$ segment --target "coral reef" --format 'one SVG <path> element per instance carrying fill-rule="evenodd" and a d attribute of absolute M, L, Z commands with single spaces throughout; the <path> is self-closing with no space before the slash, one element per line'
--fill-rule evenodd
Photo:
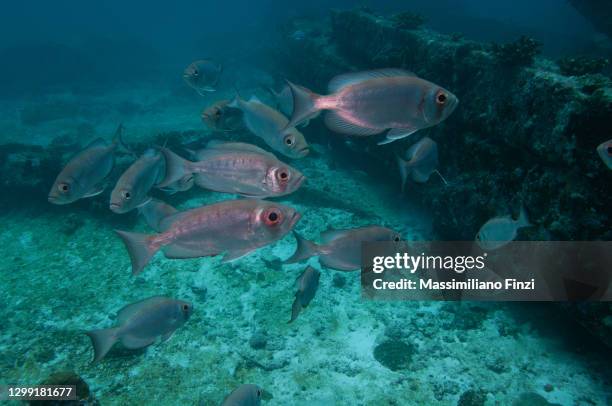
<path fill-rule="evenodd" d="M 425 18 L 421 14 L 410 12 L 402 12 L 392 16 L 392 20 L 393 20 L 396 28 L 400 29 L 404 29 L 411 30 L 416 29 L 422 26 L 425 22 Z"/>
<path fill-rule="evenodd" d="M 498 64 L 504 67 L 525 66 L 529 66 L 533 63 L 535 56 L 541 52 L 542 43 L 532 38 L 526 36 L 522 36 L 514 42 L 503 44 L 492 43 L 492 52 Z"/>
<path fill-rule="evenodd" d="M 610 60 L 603 58 L 575 57 L 566 57 L 557 61 L 562 74 L 569 76 L 580 76 L 590 74 L 596 74 L 601 73 L 608 65 Z"/>

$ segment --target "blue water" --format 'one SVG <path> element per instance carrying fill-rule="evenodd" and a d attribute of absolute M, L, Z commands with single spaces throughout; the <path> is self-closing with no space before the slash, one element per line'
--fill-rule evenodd
<path fill-rule="evenodd" d="M 391 24 L 391 15 L 407 10 L 424 16 L 424 24 L 414 31 L 437 46 L 453 35 L 469 44 L 509 43 L 526 34 L 543 44 L 535 62 L 524 71 L 573 89 L 590 80 L 610 95 L 610 65 L 585 78 L 562 73 L 554 62 L 565 57 L 611 58 L 612 40 L 568 2 L 558 0 L 485 2 L 481 0 L 397 1 L 221 2 L 82 2 L 61 0 L 5 5 L 0 16 L 0 150 L 2 174 L 0 246 L 0 385 L 72 384 L 78 375 L 89 387 L 80 404 L 123 405 L 214 405 L 242 384 L 258 384 L 263 405 L 604 405 L 612 403 L 609 337 L 610 308 L 597 315 L 597 329 L 555 304 L 402 301 L 373 302 L 362 299 L 359 272 L 342 272 L 326 267 L 315 257 L 297 264 L 282 264 L 296 249 L 292 233 L 235 261 L 223 263 L 221 256 L 175 260 L 156 255 L 141 275 L 131 276 L 129 255 L 113 229 L 153 233 L 136 210 L 122 215 L 109 211 L 109 194 L 120 175 L 147 147 L 163 145 L 184 155 L 213 139 L 249 142 L 271 152 L 270 146 L 246 130 L 218 132 L 202 123 L 201 110 L 219 100 L 256 95 L 266 104 L 276 105 L 267 87 L 280 89 L 286 78 L 322 92 L 339 69 L 379 69 L 381 61 L 348 55 L 337 45 L 330 29 L 330 9 L 372 9 L 379 24 Z M 441 153 L 440 170 L 458 196 L 447 212 L 440 212 L 440 203 L 418 198 L 446 186 L 437 175 L 400 193 L 400 178 L 392 153 L 406 150 L 416 137 L 382 147 L 363 139 L 342 136 L 327 129 L 321 117 L 300 129 L 311 146 L 310 155 L 299 160 L 274 154 L 303 173 L 307 180 L 297 192 L 270 200 L 296 209 L 302 216 L 295 230 L 315 242 L 325 230 L 377 225 L 395 230 L 408 240 L 434 240 L 469 218 L 479 219 L 457 239 L 471 238 L 483 220 L 468 210 L 478 204 L 491 215 L 519 209 L 519 201 L 504 201 L 507 191 L 480 201 L 481 173 L 456 173 L 457 162 L 467 162 L 474 171 L 493 159 L 470 150 L 479 123 L 523 118 L 523 112 L 475 111 L 461 93 L 459 107 L 442 125 L 420 132 L 437 140 Z M 126 305 L 159 294 L 193 303 L 193 315 L 166 341 L 135 350 L 116 345 L 101 362 L 91 363 L 95 352 L 85 332 L 117 325 L 116 313 Z M 73 156 L 99 136 L 110 143 L 118 123 L 125 125 L 124 140 L 131 151 L 120 150 L 102 194 L 62 206 L 49 203 L 46 198 L 56 176 Z M 604 217 L 587 224 L 574 220 L 552 226 L 550 218 L 538 225 L 537 236 L 609 239 L 610 213 L 596 213 Z M 182 80 L 183 70 L 197 59 L 211 59 L 224 66 L 215 91 L 199 94 Z M 197 188 L 171 195 L 155 189 L 152 195 L 183 211 L 241 197 Z M 288 324 L 296 289 L 295 281 L 309 264 L 322 272 L 316 296 L 295 322 Z M 463 59 L 422 61 L 415 72 L 450 87 Z M 529 151 L 487 138 L 479 148 L 514 157 L 526 168 L 541 168 Z M 500 78 L 500 91 L 476 95 L 484 100 L 513 94 L 506 66 L 481 74 Z M 578 139 L 579 148 L 590 151 L 589 179 L 611 179 L 590 144 L 586 148 Z M 595 124 L 589 133 L 601 143 L 610 137 L 608 129 L 586 113 L 577 117 Z M 530 122 L 563 115 L 564 105 L 551 112 L 540 105 L 533 108 Z M 580 172 L 570 168 L 559 182 L 582 193 Z M 548 197 L 535 186 L 530 190 L 540 207 L 529 208 L 544 220 Z M 587 192 L 600 196 L 597 207 L 610 207 L 609 192 L 587 184 Z M 578 196 L 566 206 L 584 207 Z M 515 177 L 498 186 L 502 189 L 518 182 Z"/>

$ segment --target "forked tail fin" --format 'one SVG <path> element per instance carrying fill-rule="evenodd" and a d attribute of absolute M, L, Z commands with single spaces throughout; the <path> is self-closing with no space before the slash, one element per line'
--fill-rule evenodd
<path fill-rule="evenodd" d="M 294 127 L 316 115 L 320 109 L 316 106 L 316 100 L 320 98 L 321 96 L 304 87 L 294 84 L 289 81 L 286 81 L 291 91 L 293 99 L 293 111 L 290 119 L 285 128 L 289 128 Z"/>
<path fill-rule="evenodd" d="M 150 236 L 146 234 L 135 233 L 118 230 L 115 230 L 124 243 L 131 259 L 132 269 L 132 275 L 136 275 L 140 273 L 159 249 L 160 247 L 153 246 L 150 242 Z"/>
<path fill-rule="evenodd" d="M 165 177 L 155 186 L 158 188 L 164 188 L 176 182 L 184 177 L 192 171 L 190 166 L 191 162 L 181 157 L 167 148 L 163 147 L 159 147 L 159 149 L 163 154 L 165 161 Z"/>
<path fill-rule="evenodd" d="M 283 263 L 293 263 L 298 262 L 316 255 L 318 255 L 319 249 L 318 245 L 302 237 L 297 232 L 293 231 L 295 237 L 297 242 L 297 246 L 296 250 L 292 256 Z"/>
<path fill-rule="evenodd" d="M 92 362 L 98 362 L 106 355 L 117 340 L 118 339 L 116 335 L 118 328 L 110 328 L 108 329 L 102 329 L 90 331 L 86 333 L 91 339 L 94 350 L 94 358 Z"/>

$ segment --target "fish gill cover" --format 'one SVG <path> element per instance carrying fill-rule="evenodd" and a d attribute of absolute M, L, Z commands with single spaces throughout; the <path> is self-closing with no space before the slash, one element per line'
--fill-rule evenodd
<path fill-rule="evenodd" d="M 495 252 L 514 241 L 610 241 L 612 236 L 612 152 L 609 120 L 612 115 L 610 4 L 595 1 L 483 2 L 475 0 L 414 1 L 402 7 L 389 1 L 358 5 L 348 1 L 233 3 L 188 2 L 175 6 L 152 2 L 90 4 L 64 0 L 32 7 L 9 5 L 0 18 L 0 171 L 2 222 L 0 233 L 0 315 L 0 400 L 18 387 L 38 385 L 74 386 L 78 404 L 146 404 L 150 398 L 163 405 L 309 405 L 470 405 L 609 404 L 612 398 L 610 369 L 612 318 L 610 303 L 392 302 L 363 300 L 359 274 L 362 242 L 474 241 L 475 246 Z"/>

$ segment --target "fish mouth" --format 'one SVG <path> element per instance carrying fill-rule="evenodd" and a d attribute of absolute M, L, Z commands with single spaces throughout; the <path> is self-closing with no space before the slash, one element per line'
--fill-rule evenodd
<path fill-rule="evenodd" d="M 117 203 L 110 203 L 109 207 L 111 211 L 118 213 L 120 212 L 121 208 L 119 204 Z"/>

